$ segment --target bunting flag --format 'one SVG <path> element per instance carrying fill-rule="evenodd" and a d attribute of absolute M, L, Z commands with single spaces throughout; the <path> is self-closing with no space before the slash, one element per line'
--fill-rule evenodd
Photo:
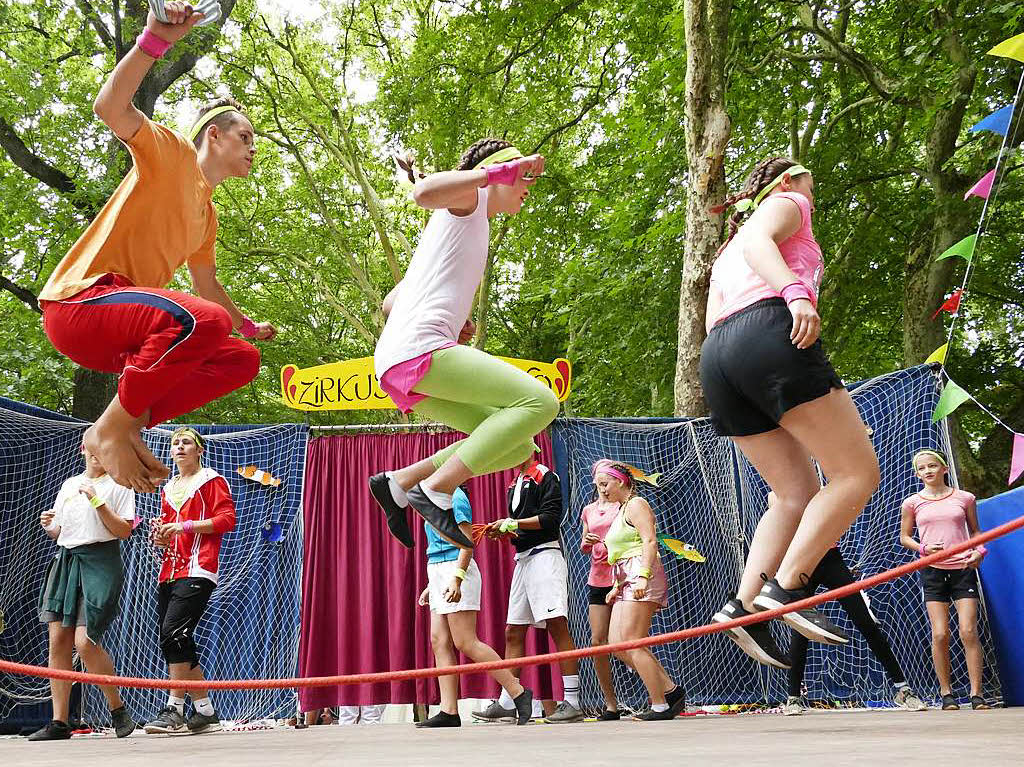
<path fill-rule="evenodd" d="M 1012 485 L 1020 476 L 1024 471 L 1024 434 L 1014 433 L 1011 462 L 1008 485 Z"/>
<path fill-rule="evenodd" d="M 944 387 L 932 416 L 932 422 L 935 423 L 951 414 L 962 404 L 971 398 L 967 392 L 951 380 Z"/>
<path fill-rule="evenodd" d="M 988 199 L 992 188 L 995 176 L 995 168 L 983 176 L 980 180 L 965 193 L 964 200 L 967 200 L 971 195 L 984 199 Z"/>
<path fill-rule="evenodd" d="M 987 55 L 1010 58 L 1024 63 L 1024 34 L 1019 34 L 1001 42 L 988 51 Z"/>
<path fill-rule="evenodd" d="M 933 314 L 931 318 L 934 321 L 940 312 L 945 311 L 954 316 L 958 311 L 963 291 L 959 287 L 947 298 Z"/>
<path fill-rule="evenodd" d="M 977 238 L 977 233 L 966 237 L 949 248 L 934 260 L 942 260 L 946 258 L 957 256 L 964 258 L 967 263 L 971 263 Z"/>
<path fill-rule="evenodd" d="M 969 132 L 975 132 L 986 130 L 993 132 L 999 135 L 1005 136 L 1008 131 L 1013 112 L 1013 105 L 1010 104 L 989 115 L 969 129 Z"/>
<path fill-rule="evenodd" d="M 949 343 L 948 342 L 938 348 L 926 359 L 924 364 L 936 363 L 944 364 Z"/>

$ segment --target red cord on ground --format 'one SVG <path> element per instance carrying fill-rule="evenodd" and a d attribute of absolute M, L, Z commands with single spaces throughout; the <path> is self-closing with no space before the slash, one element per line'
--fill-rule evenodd
<path fill-rule="evenodd" d="M 16 663 L 0 660 L 0 672 L 93 684 L 135 688 L 177 689 L 268 689 L 318 687 L 385 682 L 481 672 L 589 657 L 673 642 L 725 631 L 732 628 L 778 618 L 785 614 L 831 601 L 910 573 L 941 560 L 1024 527 L 1024 515 L 941 551 L 837 589 L 819 594 L 781 608 L 757 613 L 722 623 L 716 623 L 619 643 L 512 659 L 445 667 L 320 677 L 260 680 L 168 680 L 98 675 Z"/>

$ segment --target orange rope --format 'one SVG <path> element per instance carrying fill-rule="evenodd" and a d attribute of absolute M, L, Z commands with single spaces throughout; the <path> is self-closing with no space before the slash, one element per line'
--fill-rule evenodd
<path fill-rule="evenodd" d="M 1024 527 L 1024 515 L 941 551 L 845 586 L 812 596 L 781 608 L 752 614 L 726 622 L 711 624 L 619 643 L 512 659 L 434 668 L 319 677 L 258 680 L 169 680 L 98 675 L 16 663 L 0 660 L 0 672 L 4 672 L 76 682 L 135 688 L 174 689 L 267 689 L 318 687 L 386 682 L 482 672 L 596 656 L 674 642 L 725 631 L 729 629 L 779 618 L 783 615 L 841 598 L 923 568 L 931 564 Z"/>

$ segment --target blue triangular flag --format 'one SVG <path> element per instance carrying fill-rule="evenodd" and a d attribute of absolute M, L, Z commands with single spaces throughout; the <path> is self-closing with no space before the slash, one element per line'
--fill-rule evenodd
<path fill-rule="evenodd" d="M 1013 111 L 1013 105 L 1010 104 L 989 115 L 969 129 L 969 132 L 976 132 L 984 130 L 988 130 L 1003 136 L 1007 134 Z"/>
<path fill-rule="evenodd" d="M 281 523 L 273 522 L 267 522 L 262 529 L 262 536 L 265 542 L 273 543 L 277 543 L 283 540 L 283 526 Z"/>

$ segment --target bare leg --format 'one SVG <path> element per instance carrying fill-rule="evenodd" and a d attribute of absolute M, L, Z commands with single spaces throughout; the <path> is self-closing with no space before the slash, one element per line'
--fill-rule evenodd
<path fill-rule="evenodd" d="M 453 455 L 425 481 L 423 486 L 438 492 L 450 494 L 459 486 L 474 476 L 473 472 L 467 467 L 457 455 Z"/>
<path fill-rule="evenodd" d="M 131 415 L 120 404 L 119 398 L 115 396 L 102 415 L 83 435 L 83 442 L 88 450 L 99 458 L 104 468 L 117 483 L 140 492 L 155 492 L 157 483 L 169 477 L 169 469 L 155 458 L 142 439 L 140 431 L 149 421 L 149 412 L 144 413 L 137 417 Z"/>
<path fill-rule="evenodd" d="M 606 709 L 611 712 L 618 709 L 609 655 L 599 655 L 593 657 L 595 667 L 598 680 L 605 702 Z M 591 631 L 591 640 L 592 646 L 599 646 L 608 644 L 608 635 L 611 612 L 611 607 L 604 605 L 589 605 L 589 619 Z"/>
<path fill-rule="evenodd" d="M 505 638 L 505 659 L 509 660 L 525 656 L 525 640 L 527 629 L 530 627 L 526 625 L 510 625 L 506 625 Z M 513 675 L 518 679 L 522 670 L 519 667 L 510 669 Z"/>
<path fill-rule="evenodd" d="M 452 666 L 457 665 L 458 661 L 451 634 L 449 629 L 448 616 L 437 614 L 431 611 L 431 643 L 435 658 L 436 667 Z M 438 677 L 441 698 L 440 703 L 441 711 L 451 715 L 458 715 L 459 685 L 459 678 L 456 674 Z"/>
<path fill-rule="evenodd" d="M 613 604 L 609 632 L 611 643 L 649 637 L 652 618 L 658 607 L 657 603 L 620 601 Z M 666 704 L 665 693 L 676 686 L 662 666 L 648 648 L 644 647 L 626 651 L 622 654 L 628 657 L 647 688 L 652 705 Z"/>
<path fill-rule="evenodd" d="M 112 676 L 116 673 L 111 659 L 103 647 L 92 642 L 87 636 L 86 627 L 80 625 L 75 632 L 75 646 L 86 668 L 89 673 Z M 121 707 L 123 703 L 117 686 L 101 685 L 100 689 L 105 698 L 111 711 Z"/>
<path fill-rule="evenodd" d="M 392 472 L 390 477 L 404 490 L 408 490 L 434 473 L 436 469 L 431 458 L 427 458 L 404 468 Z"/>
<path fill-rule="evenodd" d="M 973 597 L 955 600 L 959 633 L 964 648 L 970 682 L 971 696 L 982 696 L 983 658 L 983 651 L 978 635 L 977 626 L 979 601 Z"/>
<path fill-rule="evenodd" d="M 555 644 L 557 651 L 567 651 L 576 649 L 568 627 L 568 622 L 565 616 L 546 620 L 546 629 Z M 578 674 L 579 659 L 572 659 L 560 661 L 560 670 L 562 675 L 574 675 Z"/>
<path fill-rule="evenodd" d="M 807 504 L 821 486 L 809 455 L 796 439 L 781 428 L 763 434 L 734 438 L 735 443 L 776 494 L 777 500 L 761 517 L 750 545 L 737 595 L 747 611 L 755 611 L 752 601 L 762 588 L 761 572 L 773 578 L 791 542 Z"/>
<path fill-rule="evenodd" d="M 198 664 L 193 669 L 190 662 L 169 664 L 169 678 L 172 680 L 205 680 L 202 669 Z M 208 697 L 208 690 L 204 689 L 193 689 L 189 690 L 181 689 L 173 689 L 170 694 L 179 698 L 184 698 L 187 693 L 193 701 Z"/>
<path fill-rule="evenodd" d="M 480 640 L 477 634 L 477 611 L 466 610 L 446 615 L 452 639 L 457 649 L 475 662 L 499 661 L 500 657 L 491 647 Z M 516 698 L 523 692 L 523 688 L 514 674 L 509 669 L 502 669 L 488 672 L 508 693 L 512 698 Z"/>
<path fill-rule="evenodd" d="M 75 637 L 75 627 L 64 627 L 60 621 L 53 621 L 48 624 L 49 640 L 49 651 L 48 667 L 54 669 L 73 670 L 72 655 Z M 51 718 L 68 724 L 70 694 L 72 687 L 72 683 L 64 680 L 51 679 L 50 684 L 53 713 Z"/>
<path fill-rule="evenodd" d="M 932 629 L 931 644 L 933 663 L 940 685 L 940 695 L 951 694 L 951 668 L 949 646 L 949 604 L 932 600 L 925 603 Z"/>

